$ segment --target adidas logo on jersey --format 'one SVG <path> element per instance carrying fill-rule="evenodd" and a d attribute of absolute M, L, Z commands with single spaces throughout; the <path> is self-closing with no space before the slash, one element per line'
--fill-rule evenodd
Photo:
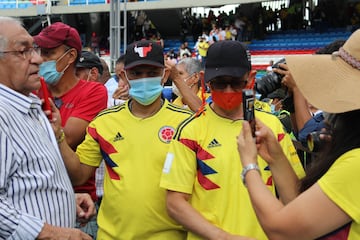
<path fill-rule="evenodd" d="M 222 145 L 214 138 L 208 145 L 208 148 L 218 147 Z"/>
<path fill-rule="evenodd" d="M 123 140 L 124 139 L 120 133 L 118 132 L 115 137 L 113 141 L 114 142 L 121 140 Z"/>

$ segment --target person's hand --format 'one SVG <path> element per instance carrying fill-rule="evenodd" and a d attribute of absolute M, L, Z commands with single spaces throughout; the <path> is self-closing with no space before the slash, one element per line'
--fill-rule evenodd
<path fill-rule="evenodd" d="M 266 162 L 270 165 L 274 163 L 279 159 L 286 159 L 286 158 L 280 145 L 277 138 L 269 127 L 267 127 L 264 123 L 257 119 L 256 120 L 256 127 L 257 129 L 255 133 L 256 137 L 256 142 L 258 153 Z"/>
<path fill-rule="evenodd" d="M 240 154 L 241 161 L 243 166 L 245 166 L 251 163 L 256 163 L 257 155 L 258 154 L 270 165 L 276 162 L 277 159 L 284 159 L 284 154 L 279 143 L 270 128 L 269 128 L 259 120 L 256 118 L 256 133 L 255 131 L 256 139 L 256 143 L 255 143 L 251 133 L 251 130 L 248 122 L 244 121 L 242 130 L 239 135 L 237 139 L 238 145 L 238 150 Z"/>
<path fill-rule="evenodd" d="M 91 217 L 95 216 L 96 212 L 96 210 L 94 202 L 92 200 L 90 195 L 86 193 L 77 193 L 75 194 L 76 200 L 76 208 L 77 220 L 84 225 L 91 219 Z"/>
<path fill-rule="evenodd" d="M 178 82 L 180 81 L 184 82 L 183 81 L 182 77 L 181 77 L 179 72 L 175 66 L 176 65 L 170 65 L 166 64 L 166 67 L 171 70 L 170 71 L 169 79 L 171 79 L 171 81 L 175 83 L 177 87 Z"/>
<path fill-rule="evenodd" d="M 250 125 L 248 121 L 243 121 L 243 125 L 242 129 L 240 133 L 237 137 L 238 150 L 240 155 L 241 162 L 243 167 L 249 164 L 256 163 L 257 163 L 257 150 L 255 140 L 252 135 L 251 129 Z"/>
<path fill-rule="evenodd" d="M 288 91 L 292 92 L 294 88 L 296 88 L 297 87 L 293 77 L 287 65 L 282 63 L 283 64 L 279 64 L 279 68 L 273 68 L 273 72 L 277 73 L 283 76 L 281 83 L 288 88 Z"/>
<path fill-rule="evenodd" d="M 92 237 L 91 237 L 80 230 L 79 229 L 71 228 L 66 228 L 53 226 L 46 223 L 45 222 L 44 226 L 36 239 L 39 240 L 92 240 Z"/>
<path fill-rule="evenodd" d="M 118 88 L 115 90 L 112 97 L 115 99 L 125 100 L 129 99 L 129 87 L 120 77 L 119 79 Z"/>

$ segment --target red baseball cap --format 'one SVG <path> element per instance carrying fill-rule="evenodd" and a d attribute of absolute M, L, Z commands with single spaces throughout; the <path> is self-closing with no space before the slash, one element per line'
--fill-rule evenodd
<path fill-rule="evenodd" d="M 55 48 L 63 44 L 76 49 L 79 55 L 82 49 L 81 40 L 77 30 L 70 26 L 61 22 L 57 22 L 43 29 L 38 35 L 34 36 L 34 40 L 37 45 L 42 48 L 46 48 L 48 49 Z"/>

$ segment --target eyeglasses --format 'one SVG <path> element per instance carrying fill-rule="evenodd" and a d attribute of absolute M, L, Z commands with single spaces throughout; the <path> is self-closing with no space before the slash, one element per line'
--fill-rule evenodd
<path fill-rule="evenodd" d="M 27 59 L 34 56 L 35 53 L 39 55 L 41 54 L 41 49 L 38 47 L 31 47 L 33 48 L 28 48 L 24 50 L 19 51 L 15 50 L 11 51 L 0 51 L 0 55 L 1 54 L 13 53 L 19 55 L 23 55 L 21 56 L 25 59 Z"/>
<path fill-rule="evenodd" d="M 231 88 L 235 90 L 239 90 L 245 88 L 247 84 L 247 81 L 241 80 L 234 80 L 236 79 L 231 80 L 219 79 L 215 78 L 215 79 L 210 81 L 210 86 L 214 89 L 222 90 L 226 89 L 229 84 Z"/>

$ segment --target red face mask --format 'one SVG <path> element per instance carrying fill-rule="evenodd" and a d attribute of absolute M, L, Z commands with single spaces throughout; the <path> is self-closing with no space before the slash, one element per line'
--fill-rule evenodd
<path fill-rule="evenodd" d="M 242 102 L 242 92 L 226 92 L 211 90 L 212 99 L 217 105 L 226 110 L 231 110 L 239 106 Z"/>

